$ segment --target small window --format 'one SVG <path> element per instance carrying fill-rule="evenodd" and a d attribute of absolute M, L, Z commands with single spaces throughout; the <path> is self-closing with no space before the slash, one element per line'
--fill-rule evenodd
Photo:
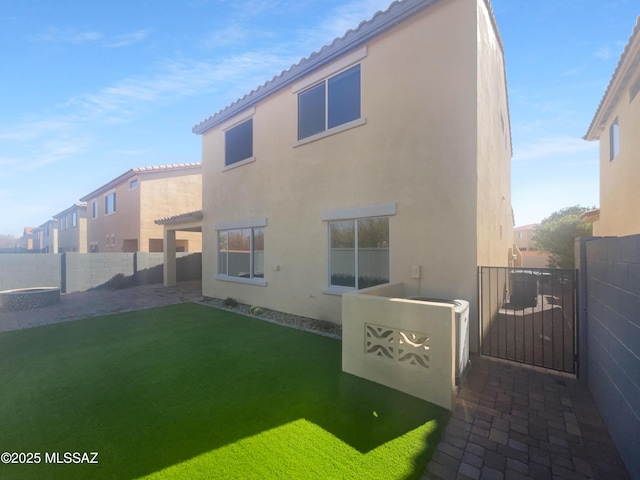
<path fill-rule="evenodd" d="M 610 125 L 609 133 L 610 161 L 614 160 L 617 156 L 619 152 L 619 129 L 618 118 L 616 118 L 611 126 Z"/>
<path fill-rule="evenodd" d="M 230 129 L 225 132 L 225 165 L 227 166 L 253 157 L 253 119 L 250 119 Z"/>
<path fill-rule="evenodd" d="M 218 274 L 225 276 L 242 278 L 247 279 L 264 278 L 264 228 L 245 228 L 241 229 L 221 231 L 218 234 Z"/>
<path fill-rule="evenodd" d="M 115 212 L 116 210 L 116 193 L 114 192 L 105 197 L 105 214 L 110 214 Z"/>
<path fill-rule="evenodd" d="M 330 249 L 329 268 L 330 272 L 329 285 L 334 286 L 361 289 L 389 282 L 389 217 L 383 217 L 329 222 Z"/>
<path fill-rule="evenodd" d="M 361 84 L 360 65 L 356 65 L 300 93 L 298 97 L 298 139 L 300 140 L 361 118 Z"/>
<path fill-rule="evenodd" d="M 72 215 L 72 227 L 77 227 L 77 212 L 73 212 Z"/>
<path fill-rule="evenodd" d="M 138 187 L 138 179 L 135 179 L 130 181 L 130 189 L 134 189 Z"/>
<path fill-rule="evenodd" d="M 93 201 L 93 207 L 92 218 L 97 218 L 98 214 L 98 203 L 97 201 Z"/>
<path fill-rule="evenodd" d="M 633 101 L 637 95 L 640 90 L 640 77 L 638 77 L 632 85 L 630 89 L 630 101 Z"/>

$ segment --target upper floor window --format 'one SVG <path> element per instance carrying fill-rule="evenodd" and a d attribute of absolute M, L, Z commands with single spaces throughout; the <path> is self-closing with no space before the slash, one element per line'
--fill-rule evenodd
<path fill-rule="evenodd" d="M 130 189 L 135 189 L 138 185 L 138 179 L 135 179 L 130 181 Z"/>
<path fill-rule="evenodd" d="M 93 211 L 92 214 L 92 218 L 97 218 L 98 214 L 98 203 L 97 201 L 93 201 L 92 207 Z"/>
<path fill-rule="evenodd" d="M 115 213 L 116 209 L 116 193 L 114 192 L 112 193 L 111 193 L 105 197 L 105 214 Z"/>
<path fill-rule="evenodd" d="M 360 65 L 358 64 L 299 93 L 298 98 L 298 140 L 306 138 L 358 119 L 361 117 L 361 84 Z"/>
<path fill-rule="evenodd" d="M 253 118 L 250 119 L 230 129 L 225 132 L 225 167 L 253 157 Z"/>
<path fill-rule="evenodd" d="M 609 156 L 610 161 L 614 160 L 617 156 L 619 152 L 619 127 L 618 118 L 616 118 L 612 124 L 609 129 L 609 142 L 610 158 Z"/>
<path fill-rule="evenodd" d="M 72 227 L 77 227 L 77 212 L 73 212 L 71 217 L 71 221 Z"/>
<path fill-rule="evenodd" d="M 67 218 L 65 214 L 60 220 L 60 228 L 61 230 L 66 229 L 67 225 Z"/>

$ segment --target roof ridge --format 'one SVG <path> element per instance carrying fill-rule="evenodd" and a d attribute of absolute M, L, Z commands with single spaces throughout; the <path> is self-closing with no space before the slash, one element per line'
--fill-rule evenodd
<path fill-rule="evenodd" d="M 320 68 L 340 56 L 399 23 L 418 11 L 444 0 L 395 0 L 384 10 L 378 10 L 370 19 L 361 21 L 355 29 L 349 29 L 341 36 L 335 37 L 331 43 L 323 45 L 319 50 L 313 52 L 249 92 L 194 126 L 191 132 L 201 134 L 239 112 L 257 103 L 270 94 L 287 86 L 316 69 Z"/>
<path fill-rule="evenodd" d="M 87 201 L 94 196 L 101 192 L 114 187 L 132 175 L 177 169 L 183 168 L 202 167 L 202 162 L 192 162 L 188 163 L 179 163 L 166 165 L 162 165 L 132 168 L 95 189 L 86 195 L 80 198 L 80 201 Z"/>
<path fill-rule="evenodd" d="M 640 36 L 640 16 L 637 16 L 635 24 L 624 48 L 620 56 L 617 64 L 597 108 L 586 134 L 583 137 L 584 140 L 589 140 L 589 135 L 595 127 L 596 119 L 600 115 L 606 100 L 613 87 L 613 85 L 623 65 L 636 38 Z"/>

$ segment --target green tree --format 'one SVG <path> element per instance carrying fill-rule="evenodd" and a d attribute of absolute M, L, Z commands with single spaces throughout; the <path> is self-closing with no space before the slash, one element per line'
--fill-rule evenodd
<path fill-rule="evenodd" d="M 548 251 L 550 256 L 549 266 L 557 268 L 575 268 L 574 247 L 574 242 L 576 238 L 583 236 L 592 236 L 592 224 L 583 220 L 579 217 L 586 212 L 593 208 L 577 205 L 565 208 L 553 213 L 548 217 L 544 219 L 536 229 L 533 239 L 540 251 Z"/>

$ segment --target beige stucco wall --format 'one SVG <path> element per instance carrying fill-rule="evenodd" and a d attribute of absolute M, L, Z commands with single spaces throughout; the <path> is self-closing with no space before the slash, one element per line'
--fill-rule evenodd
<path fill-rule="evenodd" d="M 477 188 L 478 264 L 490 266 L 509 266 L 508 250 L 514 242 L 510 187 L 511 175 L 511 141 L 508 103 L 505 78 L 505 67 L 502 47 L 491 22 L 491 15 L 484 0 L 477 1 L 478 57 L 477 63 L 478 93 L 477 133 L 478 139 L 478 184 Z"/>
<path fill-rule="evenodd" d="M 164 230 L 162 225 L 154 224 L 155 220 L 202 209 L 202 174 L 200 168 L 192 170 L 188 175 L 183 171 L 165 171 L 146 174 L 140 183 L 140 251 L 149 251 L 150 240 L 159 244 L 163 243 Z M 177 231 L 176 235 L 177 245 L 185 247 L 187 252 L 200 252 L 202 248 L 202 237 L 200 233 Z M 160 245 L 160 249 L 155 251 L 163 251 Z"/>
<path fill-rule="evenodd" d="M 200 168 L 178 169 L 142 172 L 135 176 L 128 177 L 112 189 L 105 191 L 87 201 L 88 233 L 88 243 L 96 242 L 100 253 L 131 251 L 132 246 L 137 243 L 137 251 L 149 252 L 150 238 L 161 246 L 155 251 L 162 252 L 163 226 L 154 224 L 154 220 L 201 209 L 202 176 Z M 201 252 L 201 237 L 200 233 L 179 232 L 177 236 L 180 246 L 187 246 L 187 252 Z M 105 215 L 105 196 L 116 191 L 116 213 Z M 93 219 L 93 203 L 98 200 L 98 217 Z M 138 185 L 130 189 L 130 181 L 138 179 Z M 116 240 L 107 240 L 108 236 Z"/>
<path fill-rule="evenodd" d="M 224 171 L 224 135 L 219 125 L 203 135 L 204 214 L 203 237 L 203 294 L 220 298 L 235 297 L 238 301 L 339 323 L 342 316 L 341 297 L 322 293 L 328 285 L 328 225 L 322 221 L 322 212 L 335 209 L 384 204 L 395 204 L 397 214 L 390 216 L 390 281 L 406 283 L 410 295 L 467 299 L 475 308 L 477 294 L 478 230 L 485 230 L 486 219 L 478 223 L 478 192 L 479 169 L 476 162 L 479 139 L 477 133 L 478 93 L 475 79 L 477 74 L 476 4 L 465 0 L 447 0 L 429 8 L 368 43 L 366 57 L 361 61 L 362 91 L 362 115 L 367 124 L 294 148 L 297 136 L 297 94 L 288 87 L 256 105 L 253 121 L 255 162 Z M 265 287 L 216 280 L 216 224 L 265 217 Z M 487 157 L 492 151 L 494 129 L 483 135 Z M 421 279 L 411 278 L 411 265 L 421 265 Z M 506 251 L 496 257 L 506 259 Z"/>
<path fill-rule="evenodd" d="M 66 227 L 62 229 L 62 217 L 56 217 L 59 221 L 58 244 L 58 248 L 60 252 L 70 252 L 87 253 L 87 228 L 86 207 L 79 207 L 71 210 L 64 214 L 66 218 Z M 72 223 L 72 218 L 73 212 L 77 212 L 77 225 L 74 227 Z"/>
<path fill-rule="evenodd" d="M 124 240 L 139 238 L 140 220 L 139 214 L 140 208 L 140 187 L 130 189 L 129 178 L 112 189 L 101 193 L 87 201 L 88 232 L 87 241 L 90 246 L 93 242 L 97 244 L 99 253 L 122 252 Z M 105 199 L 111 192 L 116 192 L 116 212 L 105 215 Z M 93 218 L 93 201 L 97 201 L 97 218 Z"/>
<path fill-rule="evenodd" d="M 640 137 L 637 132 L 640 127 L 640 93 L 630 102 L 629 87 L 621 94 L 618 102 L 609 118 L 609 122 L 600 136 L 600 216 L 596 228 L 594 224 L 594 235 L 607 236 L 625 236 L 640 233 L 640 215 L 638 208 L 640 201 L 640 189 L 637 184 L 640 177 Z M 609 127 L 617 117 L 619 125 L 619 155 L 610 162 L 609 153 L 610 144 L 609 135 Z M 640 76 L 640 68 L 635 77 Z"/>
<path fill-rule="evenodd" d="M 452 410 L 455 397 L 455 315 L 453 306 L 405 299 L 406 291 L 404 284 L 390 284 L 343 295 L 342 369 L 346 372 L 395 389 Z"/>

